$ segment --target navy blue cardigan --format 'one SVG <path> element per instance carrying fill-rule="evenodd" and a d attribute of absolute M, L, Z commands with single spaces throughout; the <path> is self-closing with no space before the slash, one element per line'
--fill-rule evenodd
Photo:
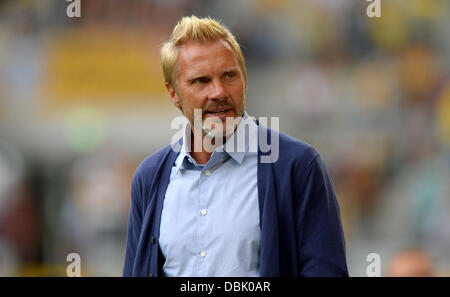
<path fill-rule="evenodd" d="M 265 277 L 332 276 L 348 276 L 345 249 L 345 243 L 338 204 L 332 181 L 323 161 L 316 149 L 306 143 L 259 125 L 259 133 L 268 132 L 270 142 L 270 133 L 279 133 L 279 157 L 275 163 L 262 163 L 260 157 L 272 152 L 263 153 L 259 145 L 257 177 L 261 235 L 259 262 L 260 266 L 260 276 Z M 172 166 L 178 154 L 170 145 L 145 159 L 137 169 L 132 180 L 131 201 L 128 224 L 126 253 L 123 276 L 161 276 L 161 269 L 164 262 L 158 243 L 162 208 Z"/>

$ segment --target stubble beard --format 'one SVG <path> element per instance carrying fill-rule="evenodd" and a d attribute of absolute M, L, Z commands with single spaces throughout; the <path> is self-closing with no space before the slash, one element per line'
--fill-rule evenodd
<path fill-rule="evenodd" d="M 243 105 L 242 110 L 236 111 L 236 106 L 232 104 L 232 109 L 234 113 L 234 117 L 227 117 L 224 122 L 219 118 L 214 116 L 208 117 L 204 120 L 203 119 L 204 110 L 200 108 L 195 108 L 194 113 L 187 116 L 184 113 L 182 103 L 180 109 L 186 117 L 192 126 L 194 135 L 198 135 L 199 141 L 206 138 L 208 142 L 212 144 L 216 147 L 214 144 L 220 143 L 224 144 L 229 137 L 235 132 L 239 124 L 242 119 L 245 108 L 245 99 L 246 101 L 245 94 L 243 96 Z M 194 139 L 197 139 L 197 136 L 194 136 Z M 198 145 L 193 145 L 196 147 Z"/>

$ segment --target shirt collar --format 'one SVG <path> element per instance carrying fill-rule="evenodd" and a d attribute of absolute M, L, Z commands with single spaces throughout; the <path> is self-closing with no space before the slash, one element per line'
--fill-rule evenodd
<path fill-rule="evenodd" d="M 236 130 L 229 138 L 225 144 L 215 149 L 213 154 L 220 153 L 225 153 L 241 165 L 246 155 L 249 151 L 250 143 L 251 138 L 257 137 L 257 125 L 249 115 L 245 111 L 242 120 L 240 121 Z M 191 139 L 192 135 L 191 126 L 189 122 L 187 122 L 184 128 L 183 138 L 179 158 L 177 158 L 175 165 L 175 170 L 178 172 L 181 167 L 181 169 L 196 168 L 202 168 L 204 165 L 197 164 L 195 160 L 191 157 L 190 152 Z M 240 135 L 244 136 L 243 140 Z M 248 126 L 248 134 L 246 131 Z"/>
<path fill-rule="evenodd" d="M 179 156 L 176 160 L 175 163 L 175 169 L 178 174 L 178 172 L 180 169 L 181 168 L 185 169 L 185 166 L 183 165 L 186 160 L 189 162 L 195 162 L 195 160 L 189 155 L 188 157 L 188 153 L 186 149 L 186 138 L 187 140 L 186 134 L 188 130 L 188 128 L 190 132 L 190 127 L 189 122 L 185 127 L 185 132 L 183 136 L 183 140 L 180 151 Z"/>

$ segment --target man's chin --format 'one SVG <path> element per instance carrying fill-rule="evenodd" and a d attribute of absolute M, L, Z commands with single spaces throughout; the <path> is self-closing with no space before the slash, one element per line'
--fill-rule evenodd
<path fill-rule="evenodd" d="M 203 122 L 202 130 L 204 135 L 210 138 L 219 137 L 226 137 L 232 134 L 235 130 L 239 122 L 237 118 L 232 117 L 223 118 L 212 116 L 206 118 Z"/>
<path fill-rule="evenodd" d="M 211 139 L 216 138 L 225 138 L 233 134 L 235 130 L 234 128 L 230 127 L 230 128 L 225 130 L 225 131 L 221 129 L 209 129 L 204 127 L 203 129 L 203 133 L 205 137 L 207 137 Z"/>

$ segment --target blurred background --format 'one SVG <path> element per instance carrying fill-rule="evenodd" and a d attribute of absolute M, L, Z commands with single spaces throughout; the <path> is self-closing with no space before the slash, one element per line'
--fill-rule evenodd
<path fill-rule="evenodd" d="M 363 0 L 196 0 L 81 0 L 81 18 L 69 18 L 65 12 L 70 2 L 53 0 L 0 0 L 0 276 L 65 276 L 68 253 L 79 253 L 81 257 L 81 275 L 86 276 L 120 276 L 123 266 L 130 195 L 130 182 L 135 169 L 144 158 L 168 144 L 175 132 L 170 125 L 173 118 L 180 115 L 165 92 L 159 58 L 159 47 L 169 36 L 178 19 L 185 15 L 210 16 L 221 21 L 231 29 L 242 46 L 248 70 L 247 112 L 253 116 L 280 116 L 280 131 L 313 144 L 321 153 L 334 181 L 339 200 L 346 239 L 350 276 L 366 276 L 368 253 L 380 254 L 382 276 L 394 254 L 403 249 L 413 247 L 424 251 L 433 260 L 433 274 L 450 277 L 450 0 L 381 0 L 381 18 L 368 18 L 365 10 L 370 3 Z"/>

